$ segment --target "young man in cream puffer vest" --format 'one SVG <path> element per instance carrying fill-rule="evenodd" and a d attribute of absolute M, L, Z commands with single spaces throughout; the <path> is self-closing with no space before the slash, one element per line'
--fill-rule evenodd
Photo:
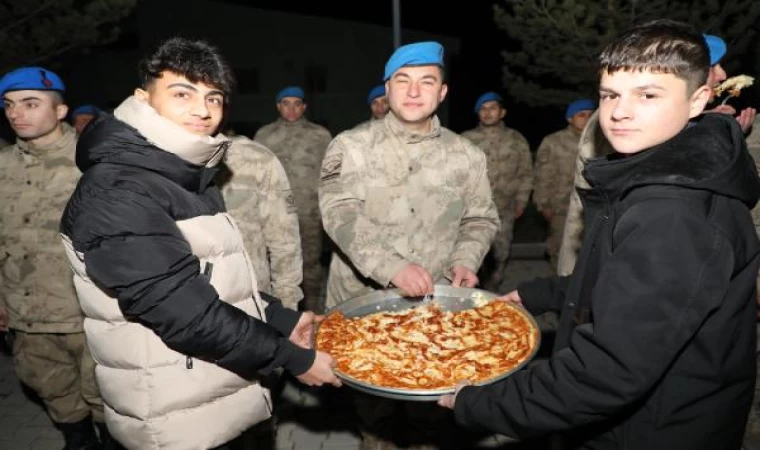
<path fill-rule="evenodd" d="M 139 65 L 142 85 L 111 114 L 100 113 L 80 137 L 76 159 L 83 176 L 63 215 L 61 229 L 80 303 L 86 315 L 85 332 L 97 367 L 96 373 L 105 403 L 106 423 L 112 435 L 128 449 L 226 449 L 240 433 L 271 416 L 271 397 L 258 381 L 277 367 L 283 367 L 307 385 L 341 384 L 332 372 L 333 358 L 309 348 L 309 338 L 316 318 L 312 312 L 299 313 L 283 307 L 277 299 L 258 293 L 255 275 L 236 223 L 227 213 L 219 189 L 211 182 L 230 140 L 216 132 L 228 108 L 233 79 L 232 72 L 217 50 L 204 42 L 175 38 L 166 41 Z"/>

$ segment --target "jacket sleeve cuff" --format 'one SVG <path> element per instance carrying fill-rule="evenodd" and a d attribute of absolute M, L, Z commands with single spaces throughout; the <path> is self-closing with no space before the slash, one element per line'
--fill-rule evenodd
<path fill-rule="evenodd" d="M 520 284 L 517 290 L 524 306 L 531 314 L 536 315 L 555 310 L 556 309 L 551 307 L 555 304 L 556 288 L 555 277 L 550 277 L 546 278 L 540 278 Z"/>
<path fill-rule="evenodd" d="M 309 370 L 314 363 L 316 356 L 316 351 L 312 349 L 305 349 L 296 345 L 289 341 L 284 341 L 280 347 L 279 352 L 282 352 L 283 367 L 293 375 L 298 376 Z"/>
<path fill-rule="evenodd" d="M 467 413 L 471 408 L 468 407 L 472 401 L 472 394 L 474 394 L 476 390 L 471 386 L 465 386 L 457 393 L 455 401 L 454 414 L 456 421 L 467 428 L 474 431 L 489 431 L 484 427 L 469 419 L 469 414 Z"/>
<path fill-rule="evenodd" d="M 267 323 L 277 330 L 283 337 L 289 337 L 299 320 L 302 313 L 285 307 L 283 305 L 279 300 L 262 292 L 261 295 L 262 299 L 268 303 L 265 312 Z"/>

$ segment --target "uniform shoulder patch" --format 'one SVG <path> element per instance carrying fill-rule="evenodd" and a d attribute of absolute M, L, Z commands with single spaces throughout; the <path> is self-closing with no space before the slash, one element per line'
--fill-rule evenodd
<path fill-rule="evenodd" d="M 343 157 L 343 153 L 339 153 L 335 154 L 326 155 L 322 165 L 321 172 L 321 181 L 324 182 L 332 180 L 339 177 L 341 173 Z"/>

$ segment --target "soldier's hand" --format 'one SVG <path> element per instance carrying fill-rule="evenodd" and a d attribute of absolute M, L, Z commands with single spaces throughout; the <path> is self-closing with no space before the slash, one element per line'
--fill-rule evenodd
<path fill-rule="evenodd" d="M 431 275 L 422 267 L 416 264 L 409 264 L 393 276 L 391 283 L 402 291 L 405 296 L 415 297 L 434 292 L 434 287 Z"/>
<path fill-rule="evenodd" d="M 451 269 L 452 279 L 452 287 L 462 287 L 471 288 L 477 285 L 479 281 L 478 277 L 473 271 L 466 267 L 462 266 L 455 266 Z"/>
<path fill-rule="evenodd" d="M 311 367 L 304 373 L 295 377 L 302 383 L 309 386 L 321 386 L 325 384 L 330 384 L 336 387 L 340 387 L 342 384 L 340 379 L 335 376 L 333 369 L 335 366 L 335 360 L 328 354 L 323 352 L 317 351 L 315 360 Z"/>
<path fill-rule="evenodd" d="M 551 211 L 546 210 L 542 210 L 541 213 L 547 221 L 550 221 L 552 216 L 552 215 Z"/>
<path fill-rule="evenodd" d="M 0 331 L 5 332 L 3 331 L 8 331 L 8 313 L 6 308 L 2 306 L 0 306 Z"/>
<path fill-rule="evenodd" d="M 497 300 L 514 303 L 522 306 L 523 304 L 521 299 L 517 290 L 514 290 L 504 295 L 496 298 L 495 300 Z"/>
<path fill-rule="evenodd" d="M 523 215 L 524 211 L 524 206 L 517 206 L 515 210 L 515 219 L 517 219 L 521 217 Z"/>
<path fill-rule="evenodd" d="M 309 349 L 314 347 L 313 346 L 312 338 L 315 325 L 323 320 L 325 316 L 315 315 L 312 311 L 307 311 L 302 313 L 301 317 L 291 333 L 289 340 L 298 346 Z"/>

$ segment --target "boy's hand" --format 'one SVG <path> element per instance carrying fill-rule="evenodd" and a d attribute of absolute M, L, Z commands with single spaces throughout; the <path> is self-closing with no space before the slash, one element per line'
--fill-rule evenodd
<path fill-rule="evenodd" d="M 456 396 L 463 387 L 467 386 L 472 385 L 472 382 L 468 380 L 464 380 L 457 383 L 455 387 L 455 393 L 452 395 L 447 395 L 441 396 L 438 401 L 438 405 L 443 407 L 448 408 L 453 410 L 455 405 Z"/>
<path fill-rule="evenodd" d="M 317 351 L 315 360 L 311 367 L 304 373 L 296 377 L 301 383 L 310 386 L 321 386 L 325 384 L 330 384 L 336 387 L 340 387 L 342 384 L 340 379 L 335 376 L 332 369 L 335 367 L 335 362 L 329 354 L 323 352 Z"/>
<path fill-rule="evenodd" d="M 451 270 L 452 281 L 451 286 L 454 287 L 461 287 L 472 288 L 476 286 L 479 280 L 476 274 L 468 268 L 463 266 L 454 266 Z"/>
<path fill-rule="evenodd" d="M 514 303 L 523 306 L 522 300 L 521 299 L 517 290 L 514 290 L 510 292 L 509 293 L 499 297 L 495 298 L 495 300 L 497 300 Z"/>
<path fill-rule="evenodd" d="M 307 311 L 302 313 L 301 317 L 291 333 L 289 340 L 295 344 L 303 348 L 309 349 L 313 348 L 312 338 L 315 325 L 323 320 L 325 316 L 317 315 L 310 311 Z"/>

